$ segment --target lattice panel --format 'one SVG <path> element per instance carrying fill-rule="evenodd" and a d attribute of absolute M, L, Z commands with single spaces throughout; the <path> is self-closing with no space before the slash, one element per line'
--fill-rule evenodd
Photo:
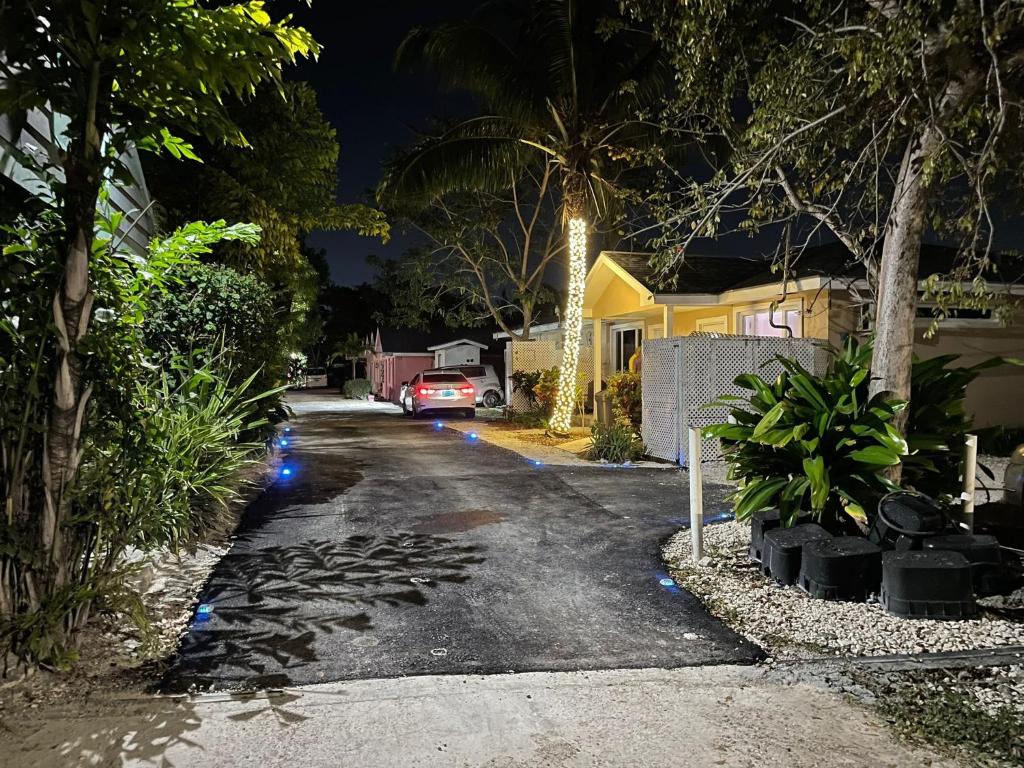
<path fill-rule="evenodd" d="M 771 381 L 783 370 L 776 356 L 795 360 L 816 374 L 823 371 L 827 358 L 813 340 L 733 336 L 691 336 L 645 341 L 642 374 L 644 420 L 642 434 L 652 456 L 685 464 L 690 426 L 706 426 L 724 421 L 729 413 L 725 407 L 705 408 L 706 404 L 726 394 L 745 396 L 746 391 L 732 383 L 739 374 L 751 371 Z M 713 460 L 720 457 L 718 440 L 704 439 L 703 460 Z"/>
<path fill-rule="evenodd" d="M 533 372 L 560 366 L 562 361 L 562 348 L 553 341 L 511 341 L 510 366 L 506 368 L 510 374 L 516 371 Z M 586 381 L 588 385 L 593 382 L 593 349 L 589 346 L 580 346 L 579 370 L 586 374 Z M 529 409 L 529 402 L 523 392 L 509 392 L 510 404 L 513 410 L 523 411 Z"/>
<path fill-rule="evenodd" d="M 641 371 L 642 389 L 642 435 L 649 454 L 660 459 L 675 462 L 680 462 L 678 431 L 680 421 L 679 416 L 681 338 L 676 338 L 650 339 L 644 341 Z"/>

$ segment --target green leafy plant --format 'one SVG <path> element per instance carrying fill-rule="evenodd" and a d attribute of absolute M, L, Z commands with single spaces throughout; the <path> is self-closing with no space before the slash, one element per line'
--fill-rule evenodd
<path fill-rule="evenodd" d="M 960 476 L 965 435 L 971 428 L 971 420 L 965 409 L 967 388 L 984 370 L 1009 364 L 1022 364 L 1019 360 L 995 357 L 969 367 L 948 367 L 958 359 L 958 355 L 944 355 L 924 360 L 916 359 L 912 365 L 911 396 L 907 426 L 907 438 L 910 454 L 903 461 L 903 483 L 931 496 L 951 498 L 959 494 L 961 489 Z"/>
<path fill-rule="evenodd" d="M 533 389 L 536 402 L 544 413 L 550 416 L 557 394 L 560 370 L 557 366 L 539 372 L 539 378 Z M 576 378 L 576 389 L 574 401 L 577 412 L 583 413 L 586 397 L 586 373 L 578 372 Z"/>
<path fill-rule="evenodd" d="M 792 360 L 778 359 L 785 370 L 771 383 L 752 373 L 736 377 L 735 384 L 753 393 L 748 397 L 724 396 L 711 405 L 730 407 L 730 421 L 705 428 L 705 435 L 720 438 L 730 478 L 742 484 L 733 497 L 737 519 L 744 520 L 760 509 L 779 508 L 784 524 L 791 525 L 801 512 L 809 512 L 824 526 L 835 531 L 850 528 L 850 519 L 865 523 L 878 498 L 896 487 L 884 477 L 885 468 L 896 465 L 908 454 L 908 444 L 891 422 L 906 403 L 889 399 L 882 394 L 869 398 L 871 345 L 860 346 L 851 336 L 841 350 L 834 350 L 825 376 L 817 377 Z"/>
<path fill-rule="evenodd" d="M 362 378 L 351 379 L 345 382 L 343 388 L 343 392 L 344 396 L 349 398 L 365 400 L 371 391 L 371 384 L 369 380 Z"/>
<path fill-rule="evenodd" d="M 591 429 L 592 444 L 587 457 L 593 460 L 604 460 L 611 463 L 621 463 L 640 460 L 646 452 L 643 442 L 629 426 L 621 424 L 604 425 L 596 422 Z"/>
<path fill-rule="evenodd" d="M 608 380 L 607 387 L 611 402 L 613 414 L 620 422 L 627 424 L 635 431 L 640 431 L 642 416 L 641 373 L 628 371 L 612 375 Z"/>
<path fill-rule="evenodd" d="M 537 404 L 537 397 L 535 393 L 535 388 L 540 381 L 541 371 L 521 371 L 517 370 L 512 373 L 510 378 L 514 392 L 519 392 L 527 399 L 529 408 L 534 408 Z"/>

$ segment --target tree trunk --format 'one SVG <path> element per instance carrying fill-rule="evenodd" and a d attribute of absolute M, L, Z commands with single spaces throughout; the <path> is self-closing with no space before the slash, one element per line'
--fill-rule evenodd
<path fill-rule="evenodd" d="M 73 552 L 67 552 L 62 528 L 69 516 L 70 492 L 81 458 L 81 430 L 92 387 L 83 387 L 77 347 L 88 329 L 93 295 L 89 287 L 89 261 L 94 239 L 96 210 L 102 179 L 101 129 L 97 114 L 100 74 L 98 61 L 89 70 L 88 100 L 83 111 L 82 121 L 72 140 L 64 165 L 66 189 L 62 215 L 65 232 L 65 261 L 63 278 L 54 298 L 53 313 L 58 345 L 53 401 L 46 433 L 43 475 L 44 491 L 41 542 L 50 571 L 51 589 L 64 587 L 71 582 Z"/>
<path fill-rule="evenodd" d="M 552 432 L 559 435 L 567 435 L 571 428 L 572 417 L 576 403 L 577 376 L 582 328 L 582 317 L 587 260 L 586 181 L 584 174 L 572 173 L 567 178 L 563 188 L 563 202 L 569 242 L 568 252 L 569 262 L 566 310 L 562 319 L 563 353 L 555 404 L 549 424 Z"/>
<path fill-rule="evenodd" d="M 889 392 L 899 399 L 909 400 L 914 339 L 919 261 L 925 222 L 925 213 L 930 191 L 928 181 L 922 167 L 939 146 L 940 136 L 934 126 L 927 126 L 912 138 L 907 145 L 896 181 L 891 210 L 887 222 L 882 251 L 875 318 L 875 335 L 870 393 Z M 895 426 L 902 432 L 905 428 L 907 412 L 903 411 L 896 419 Z M 893 471 L 891 479 L 898 482 L 900 473 L 898 465 Z"/>

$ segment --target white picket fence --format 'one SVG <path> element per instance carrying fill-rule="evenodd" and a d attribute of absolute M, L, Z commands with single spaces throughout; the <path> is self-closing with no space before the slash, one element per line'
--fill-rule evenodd
<path fill-rule="evenodd" d="M 725 421 L 729 413 L 725 407 L 707 408 L 703 407 L 723 395 L 745 395 L 749 392 L 732 383 L 741 373 L 755 373 L 770 381 L 782 371 L 777 356 L 795 360 L 814 373 L 822 373 L 827 363 L 827 354 L 816 340 L 741 336 L 688 336 L 644 341 L 642 364 L 642 434 L 650 456 L 687 465 L 687 433 L 690 426 L 704 426 Z M 705 439 L 703 443 L 703 458 L 706 462 L 720 457 L 718 440 Z"/>

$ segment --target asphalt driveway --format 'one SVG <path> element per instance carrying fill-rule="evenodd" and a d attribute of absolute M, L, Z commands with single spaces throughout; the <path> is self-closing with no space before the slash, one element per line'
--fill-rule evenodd
<path fill-rule="evenodd" d="M 673 667 L 754 660 L 759 652 L 705 612 L 697 600 L 674 586 L 662 586 L 661 543 L 687 520 L 687 479 L 684 471 L 533 466 L 518 455 L 386 410 L 354 406 L 335 396 L 302 395 L 293 399 L 296 410 L 284 465 L 291 470 L 247 509 L 232 550 L 215 569 L 200 601 L 213 607 L 209 618 L 196 617 L 164 682 L 166 690 L 285 686 L 319 682 L 414 675 Z M 721 507 L 725 488 L 705 488 L 706 509 Z"/>

